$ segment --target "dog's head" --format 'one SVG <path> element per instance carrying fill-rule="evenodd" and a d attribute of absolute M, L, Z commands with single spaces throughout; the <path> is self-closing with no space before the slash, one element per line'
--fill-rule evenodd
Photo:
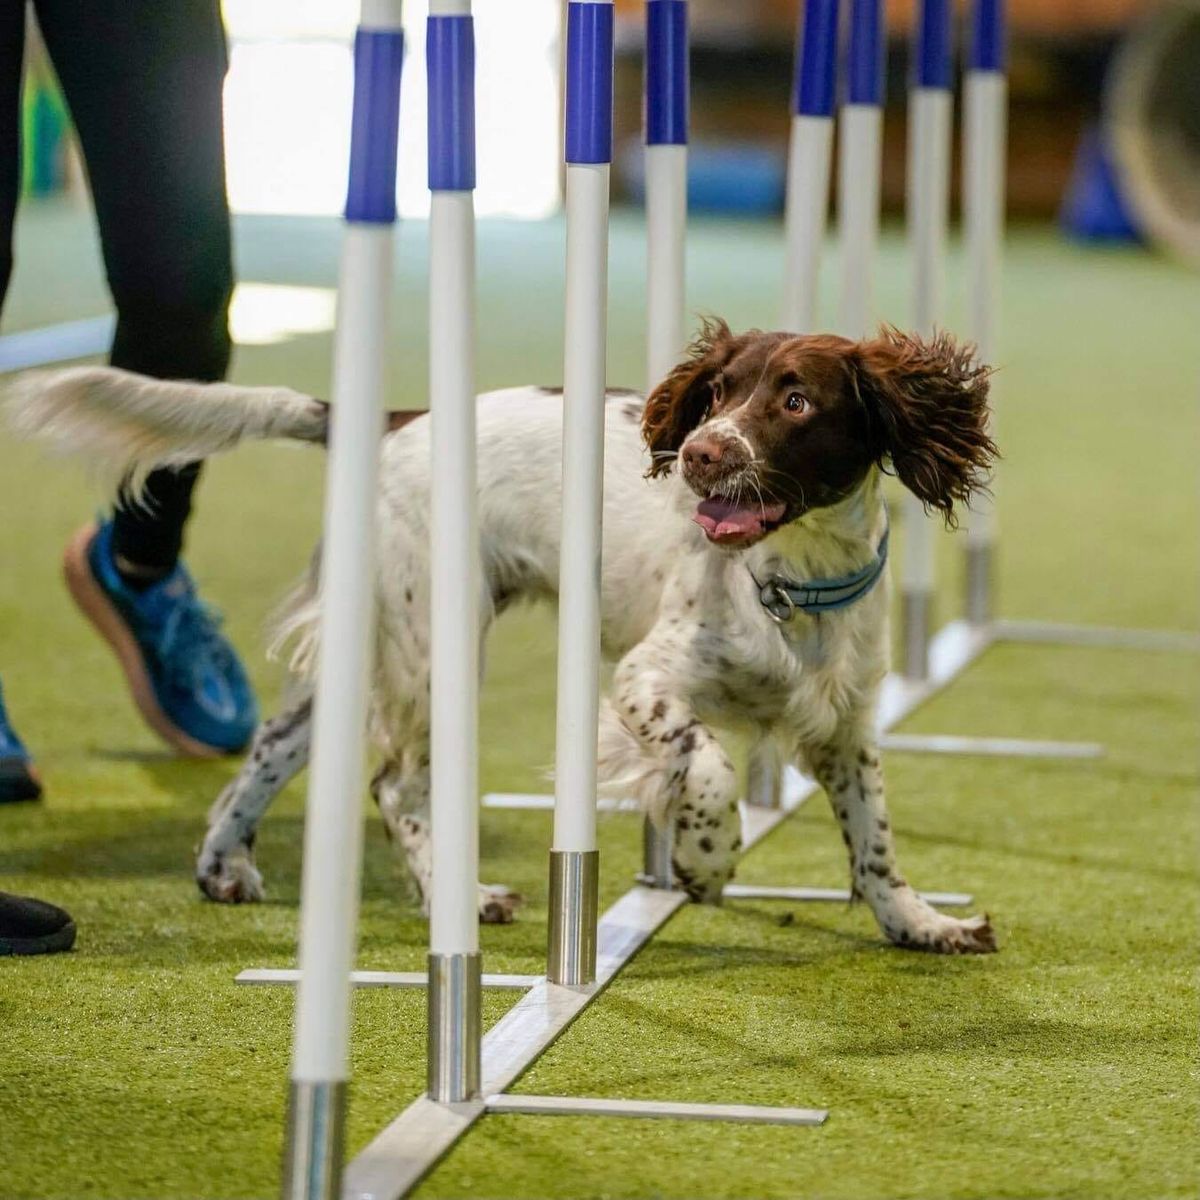
<path fill-rule="evenodd" d="M 852 494 L 871 470 L 890 462 L 899 480 L 929 508 L 940 511 L 948 524 L 955 524 L 955 506 L 983 487 L 996 449 L 987 432 L 988 368 L 975 361 L 972 347 L 957 344 L 943 333 L 927 341 L 886 326 L 876 338 L 854 341 L 831 335 L 794 335 L 753 331 L 734 335 L 723 321 L 708 321 L 687 356 L 650 395 L 643 418 L 643 433 L 652 457 L 651 476 L 668 472 L 677 460 L 684 480 L 700 499 L 695 518 L 713 543 L 742 548 L 813 509 L 832 505 Z"/>

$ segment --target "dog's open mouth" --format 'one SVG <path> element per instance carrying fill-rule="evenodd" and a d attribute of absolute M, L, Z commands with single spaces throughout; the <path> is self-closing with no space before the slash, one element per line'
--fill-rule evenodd
<path fill-rule="evenodd" d="M 717 494 L 701 500 L 692 519 L 704 530 L 709 541 L 717 544 L 735 546 L 752 544 L 780 525 L 786 514 L 786 504 L 782 502 L 766 502 L 751 498 L 735 501 Z"/>

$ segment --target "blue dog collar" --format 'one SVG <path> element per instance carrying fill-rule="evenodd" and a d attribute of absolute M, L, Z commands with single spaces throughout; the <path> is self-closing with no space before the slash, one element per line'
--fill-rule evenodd
<path fill-rule="evenodd" d="M 818 579 L 802 583 L 775 574 L 762 581 L 755 579 L 762 605 L 771 618 L 781 624 L 791 620 L 797 610 L 814 615 L 846 608 L 866 596 L 880 579 L 887 562 L 890 528 L 886 528 L 872 560 L 856 572 L 833 579 Z"/>

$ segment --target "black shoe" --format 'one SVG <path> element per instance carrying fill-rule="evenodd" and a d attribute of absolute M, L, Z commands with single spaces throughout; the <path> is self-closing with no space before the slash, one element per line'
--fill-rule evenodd
<path fill-rule="evenodd" d="M 71 949 L 76 939 L 76 927 L 68 913 L 53 905 L 37 900 L 0 892 L 0 955 L 32 955 L 65 951 Z"/>

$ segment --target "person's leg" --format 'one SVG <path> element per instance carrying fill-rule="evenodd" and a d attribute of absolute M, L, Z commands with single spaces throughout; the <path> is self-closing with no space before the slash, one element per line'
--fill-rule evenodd
<path fill-rule="evenodd" d="M 119 318 L 110 360 L 115 366 L 158 377 L 209 381 L 224 378 L 230 358 L 228 310 L 233 281 L 230 224 L 225 189 L 222 123 L 222 86 L 228 58 L 216 0 L 88 0 L 37 0 L 38 17 L 79 133 L 93 192 L 109 283 Z M 114 518 L 113 551 L 123 575 L 135 586 L 168 574 L 178 557 L 199 467 L 152 474 L 143 504 L 119 504 Z"/>
<path fill-rule="evenodd" d="M 21 180 L 20 111 L 25 31 L 25 5 L 18 3 L 0 5 L 0 306 L 6 294 L 13 266 L 12 231 Z M 42 792 L 27 750 L 9 720 L 0 690 L 0 803 L 37 799 Z"/>
<path fill-rule="evenodd" d="M 21 181 L 21 146 L 20 141 L 21 95 L 25 34 L 25 5 L 20 3 L 0 5 L 0 305 L 3 304 L 13 267 L 12 230 Z"/>
<path fill-rule="evenodd" d="M 107 273 L 119 319 L 111 359 L 116 366 L 156 376 L 212 381 L 224 375 L 229 359 L 228 308 L 232 285 L 229 215 L 225 196 L 221 94 L 227 59 L 217 0 L 35 0 L 42 31 L 79 133 L 94 195 Z M 196 473 L 193 469 L 155 474 L 141 504 L 120 504 L 112 521 L 79 531 L 68 547 L 64 562 L 68 585 L 80 608 L 115 650 L 142 716 L 165 740 L 186 754 L 201 755 L 239 750 L 251 738 L 258 712 L 246 675 L 178 559 Z"/>

